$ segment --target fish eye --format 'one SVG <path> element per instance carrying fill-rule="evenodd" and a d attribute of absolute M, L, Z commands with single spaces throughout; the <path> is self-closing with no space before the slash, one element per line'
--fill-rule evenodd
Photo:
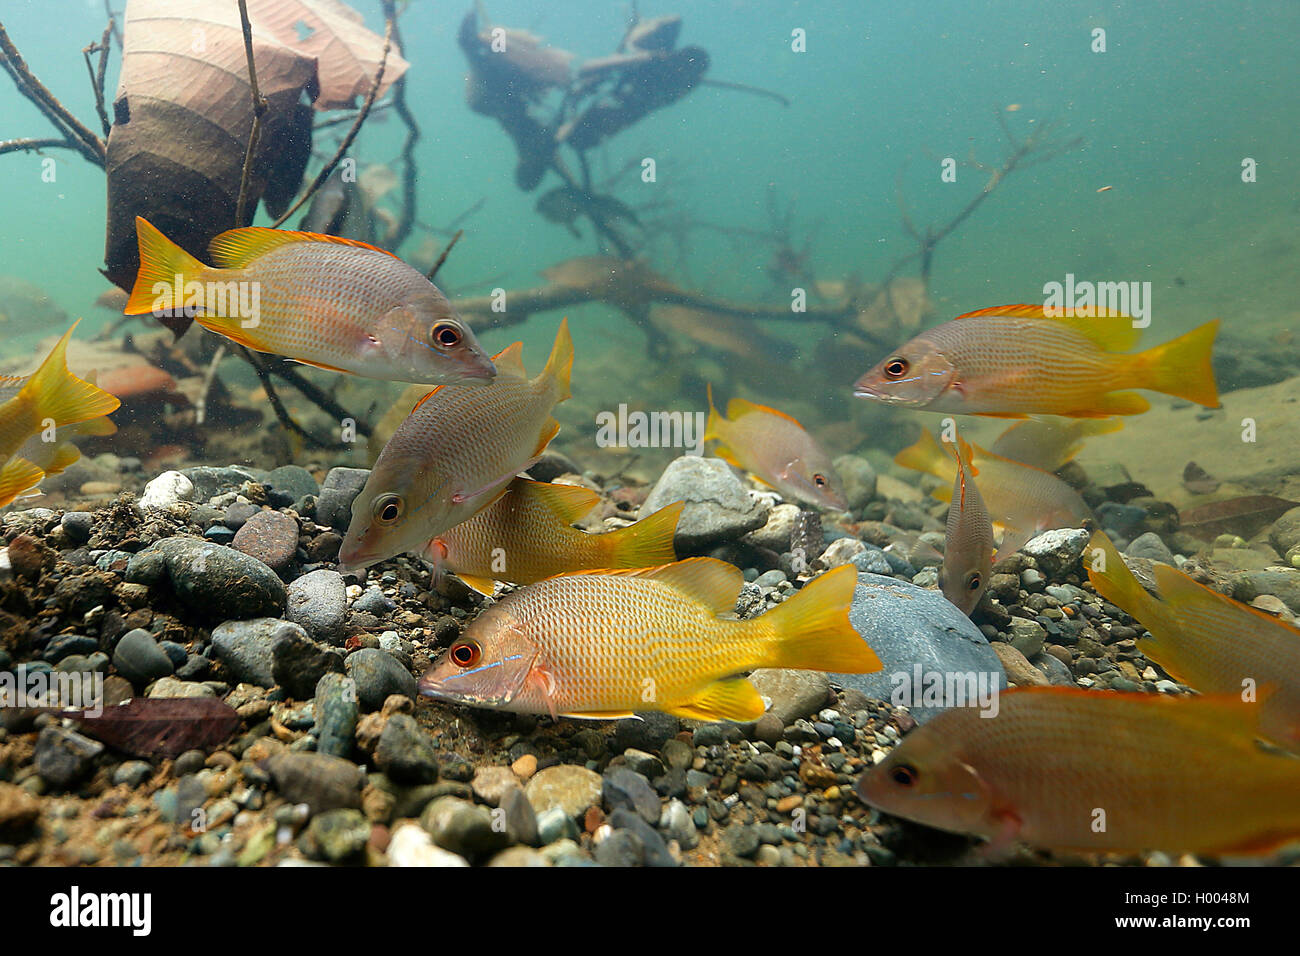
<path fill-rule="evenodd" d="M 433 343 L 441 348 L 448 349 L 454 348 L 461 344 L 463 337 L 461 330 L 457 325 L 447 322 L 440 322 L 431 327 L 430 338 Z"/>
<path fill-rule="evenodd" d="M 972 592 L 978 590 L 982 582 L 982 576 L 977 572 L 971 575 L 968 584 L 968 589 Z"/>
<path fill-rule="evenodd" d="M 393 494 L 383 496 L 376 500 L 373 510 L 374 517 L 380 524 L 391 525 L 399 519 L 404 509 L 404 501 L 400 496 Z"/>
<path fill-rule="evenodd" d="M 887 377 L 891 379 L 898 379 L 903 377 L 908 371 L 910 364 L 907 360 L 901 357 L 895 357 L 887 361 L 884 367 L 884 372 Z"/>
<path fill-rule="evenodd" d="M 827 481 L 824 475 L 820 473 L 813 474 L 813 482 L 819 487 L 824 487 L 827 485 Z"/>
<path fill-rule="evenodd" d="M 481 649 L 476 643 L 469 641 L 462 641 L 453 645 L 449 651 L 449 656 L 452 662 L 463 668 L 468 668 L 477 664 L 481 657 Z"/>
<path fill-rule="evenodd" d="M 905 787 L 910 787 L 917 781 L 918 775 L 917 771 L 912 766 L 905 764 L 899 764 L 890 771 L 890 778 L 896 783 Z"/>

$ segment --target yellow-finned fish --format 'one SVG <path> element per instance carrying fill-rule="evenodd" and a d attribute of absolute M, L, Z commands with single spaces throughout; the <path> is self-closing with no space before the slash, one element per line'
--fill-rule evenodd
<path fill-rule="evenodd" d="M 944 830 L 987 838 L 996 853 L 1018 840 L 1047 849 L 1090 852 L 1139 852 L 1145 850 L 1215 854 L 1261 853 L 1300 835 L 1300 759 L 1261 750 L 1253 738 L 1257 708 L 1234 697 L 1170 698 L 1155 694 L 1096 691 L 1058 687 L 1030 687 L 1003 692 L 996 717 L 985 717 L 977 708 L 948 709 L 908 734 L 887 758 L 860 778 L 856 791 L 865 802 L 885 812 Z"/>
<path fill-rule="evenodd" d="M 1155 563 L 1152 570 L 1160 597 L 1151 596 L 1140 584 L 1107 536 L 1095 531 L 1083 563 L 1098 593 L 1142 623 L 1152 636 L 1138 640 L 1138 650 L 1180 681 L 1206 694 L 1243 694 L 1253 689 L 1260 709 L 1259 731 L 1290 750 L 1300 748 L 1300 629 L 1203 586 L 1168 564 Z"/>
<path fill-rule="evenodd" d="M 256 351 L 281 355 L 300 363 L 375 379 L 430 384 L 453 382 L 487 383 L 496 372 L 485 351 L 443 294 L 419 272 L 390 253 L 362 242 L 321 234 L 253 227 L 228 230 L 212 239 L 208 251 L 216 267 L 205 266 L 142 218 L 136 217 L 140 267 L 125 314 L 153 314 L 179 334 L 192 319 L 212 331 Z"/>
<path fill-rule="evenodd" d="M 944 554 L 939 576 L 939 585 L 946 598 L 968 616 L 973 612 L 986 588 L 991 571 L 995 548 L 993 531 L 987 508 L 971 473 L 963 443 L 958 443 L 953 446 L 959 470 L 954 482 L 947 521 Z"/>
<path fill-rule="evenodd" d="M 71 426 L 97 419 L 117 409 L 121 403 L 115 396 L 71 374 L 66 365 L 67 346 L 78 323 L 74 322 L 34 373 L 25 379 L 6 379 L 12 393 L 0 406 L 0 492 L 0 506 L 6 505 L 33 488 L 46 476 L 41 463 L 57 471 L 67 467 L 77 456 L 75 446 L 66 447 Z M 43 441 L 50 426 L 54 429 L 54 441 Z M 32 461 L 26 454 L 35 456 L 40 462 Z"/>
<path fill-rule="evenodd" d="M 1077 492 L 1055 475 L 1020 463 L 1001 458 L 958 438 L 972 473 L 980 479 L 980 488 L 991 521 L 1003 529 L 1003 539 L 995 560 L 1018 549 L 1037 532 L 1064 527 L 1078 527 L 1093 516 L 1091 510 Z M 933 475 L 947 481 L 955 481 L 957 468 L 952 456 L 945 453 L 929 431 L 923 428 L 921 436 L 915 444 L 899 452 L 894 459 L 897 464 Z M 930 493 L 939 500 L 950 500 L 951 489 L 941 486 Z"/>
<path fill-rule="evenodd" d="M 476 514 L 431 540 L 424 554 L 440 570 L 452 571 L 472 589 L 491 596 L 494 580 L 526 584 L 560 574 L 589 569 L 612 569 L 653 567 L 677 560 L 672 541 L 684 503 L 675 502 L 625 528 L 598 534 L 586 533 L 571 526 L 599 505 L 599 494 L 579 486 L 545 483 L 516 477 L 501 497 Z"/>
<path fill-rule="evenodd" d="M 1013 424 L 998 436 L 988 450 L 993 454 L 1052 473 L 1074 458 L 1082 448 L 1085 440 L 1090 437 L 1116 432 L 1123 428 L 1123 422 L 1120 418 L 1062 420 L 1030 419 Z"/>
<path fill-rule="evenodd" d="M 845 511 L 848 507 L 829 456 L 797 420 L 775 409 L 737 398 L 729 400 L 726 418 L 713 406 L 711 384 L 708 388 L 709 415 L 704 439 L 718 441 L 713 452 L 725 461 L 752 474 L 787 497 L 832 510 Z"/>
<path fill-rule="evenodd" d="M 1180 337 L 1143 352 L 1128 354 L 1140 335 L 1130 317 L 1114 314 L 1049 316 L 1044 306 L 1018 304 L 978 310 L 920 333 L 861 377 L 854 386 L 857 397 L 942 412 L 1017 418 L 1038 414 L 1091 418 L 1138 414 L 1150 408 L 1148 401 L 1129 389 L 1148 389 L 1180 397 L 1208 407 L 1218 406 L 1218 395 L 1210 359 L 1219 321 L 1209 322 Z"/>
<path fill-rule="evenodd" d="M 517 712 L 611 719 L 646 710 L 658 710 L 698 720 L 755 720 L 765 709 L 754 685 L 737 674 L 756 668 L 775 667 L 863 673 L 880 669 L 880 660 L 849 623 L 848 611 L 856 584 L 856 570 L 846 565 L 823 574 L 774 610 L 747 621 L 729 619 L 744 579 L 738 568 L 713 558 L 694 558 L 657 568 L 622 571 L 590 571 L 550 578 L 509 594 L 481 614 L 419 681 L 421 693 L 446 701 Z"/>
<path fill-rule="evenodd" d="M 522 343 L 515 343 L 494 357 L 500 373 L 497 380 L 486 386 L 442 385 L 426 395 L 385 444 L 362 490 L 352 504 L 351 520 L 340 550 L 340 568 L 355 571 L 400 553 L 423 550 L 430 541 L 494 502 L 517 474 L 534 464 L 560 427 L 551 414 L 552 407 L 570 397 L 569 382 L 574 353 L 567 320 L 562 320 L 546 367 L 535 379 L 527 379 L 522 360 Z"/>

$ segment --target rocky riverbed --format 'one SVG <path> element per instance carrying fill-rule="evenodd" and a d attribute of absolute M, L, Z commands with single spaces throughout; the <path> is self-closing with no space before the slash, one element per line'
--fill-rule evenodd
<path fill-rule="evenodd" d="M 872 676 L 760 670 L 752 678 L 771 706 L 754 724 L 699 723 L 652 712 L 619 723 L 540 718 L 453 707 L 417 697 L 416 678 L 486 602 L 450 577 L 436 583 L 413 557 L 383 562 L 362 580 L 339 575 L 335 562 L 351 501 L 367 476 L 361 469 L 198 467 L 156 475 L 139 491 L 69 509 L 35 508 L 4 513 L 0 576 L 0 670 L 100 675 L 106 707 L 139 697 L 220 700 L 231 709 L 231 733 L 169 755 L 166 742 L 148 753 L 87 723 L 32 709 L 0 709 L 0 862 L 13 864 L 178 865 L 242 866 L 305 863 L 392 865 L 893 865 L 984 861 L 975 842 L 881 816 L 857 801 L 852 784 L 935 708 L 894 695 L 902 673 L 980 672 L 1001 685 L 1053 684 L 1178 694 L 1186 691 L 1136 650 L 1142 627 L 1094 594 L 1080 565 L 1087 530 L 1050 531 L 998 565 L 972 622 L 934 591 L 944 506 L 927 501 L 916 486 L 848 456 L 836 463 L 848 489 L 853 518 L 838 524 L 747 486 L 717 459 L 678 458 L 651 487 L 608 480 L 552 452 L 534 470 L 534 477 L 580 483 L 601 492 L 603 504 L 585 526 L 613 529 L 673 499 L 688 501 L 676 540 L 681 556 L 710 553 L 746 569 L 736 613 L 753 616 L 784 600 L 820 569 L 852 562 L 861 572 L 850 619 L 886 665 Z M 1198 579 L 1289 620 L 1300 610 L 1300 572 L 1288 560 L 1300 538 L 1300 510 L 1289 512 L 1251 537 L 1201 542 L 1180 531 L 1161 504 L 1130 496 L 1118 503 L 1076 466 L 1071 474 L 1141 577 L 1155 560 L 1180 564 Z M 1164 856 L 1067 858 L 1019 849 L 1016 862 L 1195 863 Z"/>

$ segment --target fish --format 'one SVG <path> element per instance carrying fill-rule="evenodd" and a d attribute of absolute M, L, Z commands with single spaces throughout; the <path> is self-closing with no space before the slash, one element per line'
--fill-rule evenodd
<path fill-rule="evenodd" d="M 451 571 L 475 591 L 491 596 L 495 580 L 526 584 L 564 573 L 587 569 L 645 568 L 675 562 L 674 535 L 684 502 L 674 502 L 624 528 L 599 534 L 586 533 L 571 526 L 599 505 L 599 494 L 579 486 L 539 482 L 524 478 L 515 478 L 501 497 L 476 514 L 431 540 L 423 555 L 440 571 Z"/>
<path fill-rule="evenodd" d="M 715 440 L 714 454 L 725 461 L 752 474 L 785 496 L 832 511 L 847 511 L 848 504 L 828 454 L 797 420 L 775 409 L 738 398 L 732 398 L 727 407 L 727 417 L 722 416 L 713 405 L 711 386 L 707 389 L 709 412 L 704 441 Z"/>
<path fill-rule="evenodd" d="M 1147 850 L 1214 855 L 1263 853 L 1300 834 L 1300 759 L 1259 749 L 1254 739 L 1255 708 L 1234 697 L 1169 698 L 1163 695 L 1030 686 L 1002 692 L 996 717 L 984 717 L 976 707 L 949 708 L 907 735 L 887 757 L 860 778 L 855 790 L 864 802 L 884 812 L 943 830 L 986 838 L 990 855 L 1006 850 L 1016 839 L 1050 850 L 1133 853 Z"/>
<path fill-rule="evenodd" d="M 455 382 L 487 384 L 497 370 L 467 324 L 458 315 L 444 295 L 419 272 L 390 253 L 366 243 L 323 234 L 252 227 L 229 230 L 215 237 L 208 248 L 215 267 L 208 267 L 175 244 L 142 217 L 136 219 L 141 265 L 124 314 L 156 314 L 164 324 L 186 321 L 192 306 L 199 307 L 193 318 L 209 330 L 255 351 L 280 355 L 298 363 L 369 378 L 431 385 Z"/>
<path fill-rule="evenodd" d="M 1253 689 L 1260 708 L 1259 731 L 1278 744 L 1293 750 L 1300 749 L 1300 629 L 1206 587 L 1170 565 L 1154 562 L 1153 573 L 1159 598 L 1145 591 L 1105 533 L 1096 531 L 1083 561 L 1096 592 L 1142 623 L 1151 634 L 1136 642 L 1140 651 L 1179 681 L 1207 694 L 1243 694 Z"/>
<path fill-rule="evenodd" d="M 1140 332 L 1127 316 L 1112 313 L 1104 316 L 1050 315 L 1044 306 L 1019 304 L 977 310 L 920 333 L 856 381 L 854 395 L 886 403 L 943 412 L 1014 418 L 1045 414 L 1088 419 L 1140 414 L 1150 407 L 1148 400 L 1130 389 L 1154 390 L 1210 407 L 1218 407 L 1218 394 L 1211 362 L 1212 347 L 1220 323 L 1216 319 L 1168 342 L 1137 354 L 1124 354 L 1136 345 Z"/>
<path fill-rule="evenodd" d="M 1017 550 L 1036 533 L 1057 528 L 1079 527 L 1092 518 L 1092 511 L 1080 495 L 1061 479 L 1051 473 L 997 456 L 958 437 L 973 475 L 979 477 L 982 497 L 992 522 L 1003 530 L 1003 538 L 994 561 Z M 957 469 L 952 456 L 945 453 L 929 430 L 923 429 L 917 443 L 901 451 L 893 458 L 897 464 L 933 475 L 946 481 L 955 481 Z M 941 486 L 930 493 L 939 500 L 951 500 L 951 489 Z"/>
<path fill-rule="evenodd" d="M 58 432 L 56 441 L 44 441 L 42 434 L 36 434 L 29 438 L 15 455 L 37 466 L 43 473 L 43 477 L 50 477 L 61 473 L 81 458 L 80 448 L 70 439 L 81 436 L 108 436 L 116 433 L 118 427 L 104 414 L 95 418 L 63 426 Z M 2 376 L 0 380 L 0 405 L 18 393 L 29 376 Z M 92 372 L 85 375 L 85 381 L 92 385 L 99 385 L 96 373 Z"/>
<path fill-rule="evenodd" d="M 954 451 L 958 466 L 947 521 L 943 560 L 939 574 L 940 589 L 947 599 L 968 616 L 973 612 L 988 584 L 995 548 L 993 531 L 987 508 L 972 475 L 961 445 L 956 445 Z"/>
<path fill-rule="evenodd" d="M 1077 455 L 1087 438 L 1117 432 L 1123 428 L 1123 421 L 1119 418 L 1091 419 L 1084 418 L 1071 420 L 1047 419 L 1029 419 L 1013 424 L 995 439 L 989 450 L 993 454 L 1049 472 L 1054 472 Z"/>
<path fill-rule="evenodd" d="M 566 318 L 560 324 L 548 362 L 537 378 L 527 379 L 522 360 L 522 343 L 515 343 L 494 357 L 500 376 L 490 385 L 444 384 L 426 394 L 383 447 L 359 496 L 353 501 L 350 521 L 339 555 L 340 568 L 357 571 L 397 554 L 423 550 L 429 541 L 482 510 L 502 495 L 513 478 L 536 462 L 560 427 L 550 413 L 555 405 L 571 397 L 569 385 L 574 352 Z"/>
<path fill-rule="evenodd" d="M 650 569 L 588 571 L 551 577 L 509 594 L 481 614 L 419 680 L 420 693 L 445 701 L 514 712 L 605 719 L 631 716 L 636 711 L 656 710 L 692 719 L 748 721 L 758 718 L 766 708 L 755 686 L 737 674 L 764 666 L 860 673 L 881 669 L 880 660 L 849 623 L 848 611 L 856 584 L 856 569 L 846 565 L 820 575 L 789 600 L 755 619 L 729 620 L 744 579 L 739 568 L 713 558 L 697 557 Z"/>
<path fill-rule="evenodd" d="M 71 373 L 66 364 L 67 347 L 79 318 L 59 340 L 34 373 L 25 379 L 7 379 L 13 393 L 0 406 L 0 488 L 0 506 L 6 505 L 36 486 L 46 475 L 46 470 L 23 454 L 31 454 L 58 470 L 65 468 L 77 457 L 67 458 L 76 451 L 65 448 L 66 428 L 103 417 L 119 408 L 119 400 L 107 392 Z M 32 446 L 33 439 L 48 447 L 42 449 Z"/>

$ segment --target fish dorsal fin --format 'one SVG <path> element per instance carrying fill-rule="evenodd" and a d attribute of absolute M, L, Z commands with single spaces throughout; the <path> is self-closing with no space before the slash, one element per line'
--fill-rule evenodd
<path fill-rule="evenodd" d="M 565 524 L 571 524 L 583 518 L 599 504 L 601 495 L 582 486 L 541 482 L 523 478 L 514 480 L 509 490 L 509 495 L 526 497 L 536 501 L 553 514 Z"/>
<path fill-rule="evenodd" d="M 1064 314 L 1049 314 L 1045 306 L 1041 304 L 1014 304 L 983 309 L 961 315 L 956 319 L 993 316 L 1036 319 L 1061 323 L 1087 338 L 1099 347 L 1111 351 L 1129 351 L 1137 346 L 1142 330 L 1134 327 L 1132 317 L 1114 310 L 1090 309 L 1087 315 L 1073 314 L 1073 310 L 1066 310 Z M 1063 310 L 1053 309 L 1057 313 Z"/>
<path fill-rule="evenodd" d="M 615 575 L 646 578 L 665 584 L 703 604 L 715 615 L 731 612 L 744 582 L 743 573 L 733 565 L 710 557 L 695 557 L 657 567 L 637 569 L 601 569 L 566 572 L 564 576 L 575 575 Z"/>
<path fill-rule="evenodd" d="M 209 244 L 209 254 L 215 266 L 226 268 L 239 268 L 274 248 L 297 242 L 314 242 L 350 246 L 377 252 L 397 258 L 392 253 L 365 242 L 325 234 L 258 227 L 245 227 L 228 230 L 215 236 Z"/>
<path fill-rule="evenodd" d="M 957 461 L 958 470 L 962 477 L 962 488 L 964 493 L 966 476 L 973 477 L 979 475 L 979 470 L 974 463 L 974 451 L 973 446 L 958 434 L 954 443 L 944 443 L 951 445 L 951 453 Z"/>
<path fill-rule="evenodd" d="M 523 342 L 514 342 L 491 358 L 499 374 L 522 379 L 527 377 L 522 359 Z"/>
<path fill-rule="evenodd" d="M 417 410 L 445 386 L 439 385 L 434 388 L 420 398 L 411 409 L 412 414 Z"/>
<path fill-rule="evenodd" d="M 790 422 L 802 429 L 803 427 L 795 418 L 779 410 L 740 398 L 733 398 L 728 402 L 727 411 L 727 417 L 734 421 L 746 415 L 757 413 L 765 413 L 777 416 Z"/>

